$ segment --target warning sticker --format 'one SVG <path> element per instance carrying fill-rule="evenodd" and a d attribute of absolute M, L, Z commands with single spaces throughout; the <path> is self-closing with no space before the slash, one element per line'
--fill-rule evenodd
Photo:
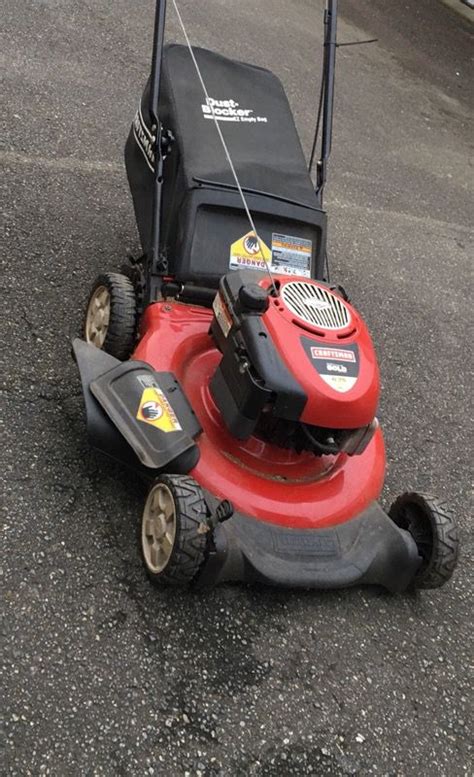
<path fill-rule="evenodd" d="M 245 235 L 230 246 L 230 261 L 229 265 L 230 269 L 242 269 L 265 270 L 271 261 L 271 251 L 261 238 L 259 240 L 252 230 Z"/>
<path fill-rule="evenodd" d="M 162 390 L 155 385 L 145 388 L 142 395 L 136 417 L 140 421 L 154 426 L 165 433 L 183 430 L 172 407 Z"/>
<path fill-rule="evenodd" d="M 218 293 L 214 299 L 213 304 L 213 310 L 217 320 L 223 333 L 226 338 L 232 326 L 232 320 L 231 316 L 227 307 L 224 303 L 220 294 Z"/>
<path fill-rule="evenodd" d="M 281 233 L 273 233 L 272 240 L 271 270 L 276 273 L 295 276 L 310 277 L 311 271 L 312 241 L 302 238 L 280 234 Z"/>

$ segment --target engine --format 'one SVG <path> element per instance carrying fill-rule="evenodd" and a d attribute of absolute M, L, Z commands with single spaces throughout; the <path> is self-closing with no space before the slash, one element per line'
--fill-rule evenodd
<path fill-rule="evenodd" d="M 210 331 L 223 356 L 210 383 L 211 393 L 230 432 L 240 440 L 255 435 L 282 447 L 311 451 L 317 455 L 334 455 L 344 451 L 350 455 L 362 453 L 377 427 L 376 412 L 379 396 L 379 373 L 374 349 L 366 325 L 341 291 L 310 279 L 277 276 L 272 284 L 269 278 L 253 271 L 236 271 L 223 277 L 213 305 L 214 315 Z"/>

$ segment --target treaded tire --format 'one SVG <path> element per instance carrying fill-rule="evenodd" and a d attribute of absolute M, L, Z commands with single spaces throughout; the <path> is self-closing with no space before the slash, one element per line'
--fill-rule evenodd
<path fill-rule="evenodd" d="M 141 530 L 141 542 L 142 556 L 148 576 L 153 583 L 158 585 L 187 586 L 193 581 L 205 560 L 205 554 L 207 542 L 207 535 L 198 533 L 199 526 L 207 516 L 207 508 L 201 488 L 193 478 L 187 476 L 171 475 L 162 475 L 154 481 L 149 491 L 143 514 Z M 163 569 L 158 572 L 152 570 L 148 562 L 144 544 L 146 540 L 144 528 L 147 507 L 153 491 L 160 484 L 164 485 L 169 491 L 172 497 L 174 508 L 175 533 L 171 553 Z"/>
<path fill-rule="evenodd" d="M 451 577 L 457 564 L 459 545 L 458 531 L 455 522 L 452 508 L 445 502 L 428 495 L 412 492 L 403 494 L 396 499 L 390 508 L 389 515 L 396 525 L 410 533 L 416 543 L 419 553 L 423 560 L 413 582 L 416 588 L 437 588 L 445 584 Z"/>
<path fill-rule="evenodd" d="M 86 341 L 95 345 L 120 360 L 127 360 L 135 347 L 137 323 L 137 304 L 134 286 L 128 277 L 119 273 L 107 273 L 99 275 L 91 290 L 84 320 L 83 330 Z M 103 327 L 102 336 L 94 337 L 95 333 L 91 323 L 91 307 L 94 298 L 99 293 L 101 289 L 105 289 L 109 296 L 109 312 L 108 323 Z"/>

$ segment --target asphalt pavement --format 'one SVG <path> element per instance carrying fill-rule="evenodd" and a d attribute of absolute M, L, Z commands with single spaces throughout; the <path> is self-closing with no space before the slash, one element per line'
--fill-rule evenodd
<path fill-rule="evenodd" d="M 345 42 L 377 37 L 376 44 L 339 48 L 334 147 L 327 193 L 332 279 L 343 282 L 372 329 L 384 382 L 381 414 L 388 454 L 385 506 L 401 491 L 417 487 L 453 502 L 462 534 L 462 553 L 456 577 L 444 589 L 392 597 L 376 589 L 302 593 L 230 586 L 202 595 L 151 589 L 142 569 L 136 537 L 144 492 L 122 469 L 100 459 L 88 448 L 78 376 L 70 355 L 70 339 L 78 332 L 87 289 L 99 271 L 118 269 L 127 253 L 140 250 L 123 165 L 123 145 L 149 65 L 152 17 L 151 1 L 4 0 L 1 54 L 4 76 L 1 151 L 4 225 L 2 299 L 4 312 L 1 471 L 5 485 L 1 576 L 4 605 L 2 683 L 2 774 L 71 776 L 212 775 L 428 775 L 472 775 L 472 536 L 471 519 L 472 433 L 469 368 L 472 339 L 472 120 L 473 116 L 472 23 L 436 0 L 340 0 L 339 40 Z M 193 42 L 273 69 L 285 84 L 305 150 L 310 147 L 319 79 L 322 2 L 270 0 L 180 0 Z M 168 37 L 180 39 L 171 10 Z"/>

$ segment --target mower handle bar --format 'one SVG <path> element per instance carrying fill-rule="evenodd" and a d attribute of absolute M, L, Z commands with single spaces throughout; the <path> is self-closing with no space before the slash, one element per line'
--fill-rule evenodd
<path fill-rule="evenodd" d="M 150 85 L 149 109 L 152 121 L 152 131 L 155 136 L 155 155 L 151 245 L 147 258 L 148 270 L 145 274 L 147 279 L 146 297 L 150 300 L 156 299 L 156 293 L 161 286 L 163 272 L 167 270 L 162 265 L 160 254 L 160 233 L 163 169 L 162 129 L 158 114 L 167 2 L 163 0 L 156 0 Z M 327 0 L 324 16 L 324 39 L 323 80 L 322 84 L 323 98 L 321 157 L 317 166 L 317 174 L 316 193 L 320 201 L 327 174 L 327 162 L 330 156 L 333 118 L 334 86 L 337 22 L 337 0 Z"/>

